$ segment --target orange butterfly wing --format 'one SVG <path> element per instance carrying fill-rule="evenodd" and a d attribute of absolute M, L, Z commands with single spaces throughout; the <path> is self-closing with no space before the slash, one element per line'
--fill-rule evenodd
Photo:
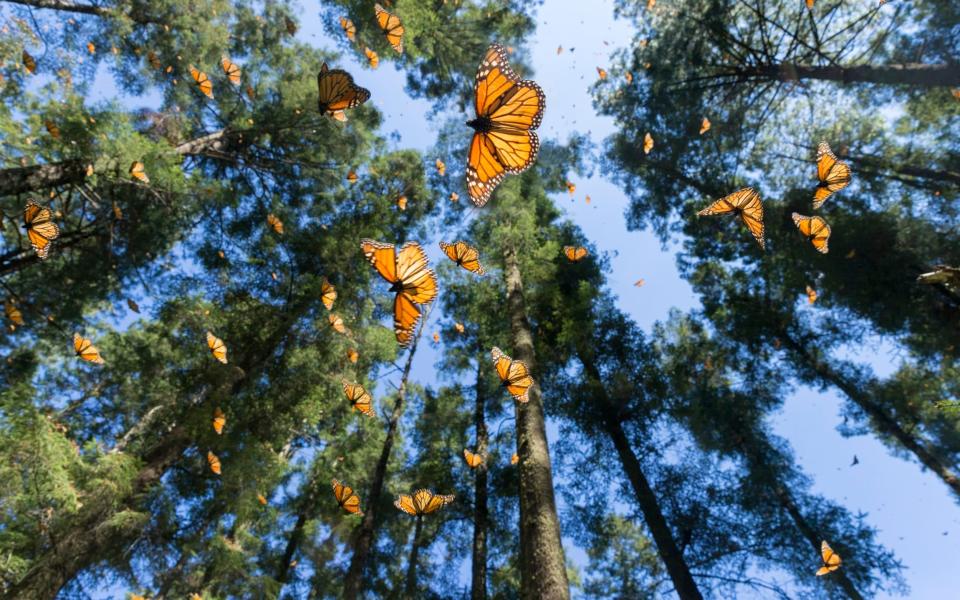
<path fill-rule="evenodd" d="M 485 271 L 479 260 L 479 253 L 476 248 L 462 241 L 458 241 L 452 244 L 441 241 L 440 246 L 441 250 L 452 260 L 465 269 L 478 275 L 483 275 Z"/>
<path fill-rule="evenodd" d="M 337 292 L 334 286 L 330 283 L 326 277 L 323 277 L 321 284 L 321 300 L 323 304 L 328 311 L 331 310 L 337 297 Z"/>
<path fill-rule="evenodd" d="M 372 398 L 368 392 L 359 384 L 352 384 L 344 380 L 342 382 L 344 393 L 347 398 L 351 403 L 352 407 L 364 414 L 370 417 L 377 416 L 372 406 Z"/>
<path fill-rule="evenodd" d="M 393 49 L 399 53 L 403 53 L 403 46 L 402 37 L 405 31 L 399 18 L 395 15 L 386 11 L 380 4 L 376 4 L 375 7 L 376 18 L 380 27 L 384 32 Z"/>
<path fill-rule="evenodd" d="M 228 364 L 227 353 L 227 348 L 224 342 L 209 331 L 207 331 L 207 340 L 208 346 L 214 358 L 224 364 Z"/>
<path fill-rule="evenodd" d="M 830 195 L 846 187 L 851 182 L 851 171 L 847 164 L 839 161 L 826 142 L 820 142 L 817 151 L 817 174 L 819 182 L 814 194 L 813 208 L 818 209 Z"/>
<path fill-rule="evenodd" d="M 103 364 L 104 361 L 100 354 L 98 349 L 93 345 L 91 340 L 84 338 L 75 332 L 73 339 L 73 343 L 76 355 L 83 360 L 89 362 L 96 364 Z"/>
<path fill-rule="evenodd" d="M 463 452 L 465 460 L 467 464 L 471 469 L 478 467 L 483 461 L 482 455 L 474 453 L 465 448 Z"/>
<path fill-rule="evenodd" d="M 524 362 L 512 359 L 495 346 L 491 352 L 495 367 L 502 383 L 515 400 L 522 403 L 529 400 L 528 393 L 530 387 L 534 382 Z"/>
<path fill-rule="evenodd" d="M 336 117 L 341 111 L 354 108 L 366 102 L 370 97 L 369 90 L 356 85 L 351 75 L 346 71 L 339 69 L 329 69 L 327 65 L 323 63 L 317 77 L 318 89 L 318 109 L 323 114 Z"/>
<path fill-rule="evenodd" d="M 231 84 L 236 85 L 240 85 L 241 81 L 241 70 L 239 66 L 231 61 L 228 56 L 223 56 L 221 60 L 221 66 L 228 78 Z"/>
<path fill-rule="evenodd" d="M 829 252 L 828 244 L 831 233 L 831 229 L 826 220 L 818 216 L 809 217 L 796 213 L 792 213 L 792 218 L 794 222 L 801 234 L 810 240 L 815 249 L 824 254 Z"/>
<path fill-rule="evenodd" d="M 221 434 L 226 423 L 226 416 L 218 406 L 214 412 L 212 423 L 213 428 L 218 435 Z"/>
<path fill-rule="evenodd" d="M 53 221 L 53 212 L 48 208 L 31 202 L 26 205 L 23 215 L 25 228 L 30 242 L 38 257 L 42 260 L 48 257 L 52 241 L 59 237 L 59 228 Z"/>
<path fill-rule="evenodd" d="M 219 458 L 212 452 L 208 450 L 207 458 L 208 464 L 211 471 L 219 476 L 221 473 L 221 462 Z"/>
<path fill-rule="evenodd" d="M 821 553 L 823 565 L 818 570 L 816 573 L 817 576 L 821 576 L 837 570 L 840 566 L 842 562 L 840 556 L 835 553 L 826 541 L 821 541 Z"/>
<path fill-rule="evenodd" d="M 197 84 L 201 92 L 210 99 L 214 98 L 212 90 L 212 84 L 205 72 L 200 71 L 191 65 L 189 69 L 191 75 Z"/>
<path fill-rule="evenodd" d="M 700 216 L 705 216 L 732 213 L 738 214 L 750 231 L 761 248 L 765 249 L 763 214 L 763 207 L 758 193 L 751 188 L 743 188 L 716 201 L 696 214 Z"/>
<path fill-rule="evenodd" d="M 332 486 L 335 498 L 339 506 L 349 513 L 361 516 L 364 514 L 360 509 L 360 499 L 353 489 L 345 485 L 336 479 L 332 479 Z"/>

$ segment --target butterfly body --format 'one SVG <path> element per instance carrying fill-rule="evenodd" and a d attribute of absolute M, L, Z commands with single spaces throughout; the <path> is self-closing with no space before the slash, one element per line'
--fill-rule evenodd
<path fill-rule="evenodd" d="M 402 511 L 415 516 L 419 516 L 437 511 L 444 506 L 454 501 L 454 495 L 444 495 L 434 494 L 431 490 L 425 489 L 418 489 L 411 495 L 401 494 L 394 503 L 397 508 Z"/>
<path fill-rule="evenodd" d="M 529 388 L 533 385 L 534 381 L 526 364 L 522 361 L 513 359 L 505 354 L 499 348 L 495 347 L 490 352 L 497 372 L 502 384 L 517 402 L 526 403 L 529 399 Z"/>
<path fill-rule="evenodd" d="M 407 242 L 398 251 L 393 244 L 364 239 L 360 244 L 366 258 L 386 281 L 391 284 L 390 291 L 396 294 L 394 304 L 394 325 L 397 341 L 404 348 L 412 342 L 414 332 L 421 316 L 419 305 L 429 304 L 437 296 L 437 279 L 432 270 L 428 268 L 428 259 L 422 247 L 417 242 Z"/>
<path fill-rule="evenodd" d="M 818 209 L 830 195 L 848 186 L 851 180 L 851 171 L 847 164 L 839 161 L 832 151 L 827 142 L 823 141 L 818 145 L 817 154 L 817 175 L 819 182 L 814 194 L 813 208 Z"/>
<path fill-rule="evenodd" d="M 703 216 L 725 214 L 732 214 L 742 220 L 754 237 L 761 249 L 765 249 L 763 214 L 763 206 L 759 194 L 752 188 L 744 188 L 717 200 L 706 208 L 698 212 L 697 216 Z"/>
<path fill-rule="evenodd" d="M 51 244 L 59 235 L 59 228 L 53 221 L 53 212 L 48 208 L 31 202 L 26 205 L 23 215 L 25 229 L 29 240 L 38 257 L 43 260 L 48 257 Z"/>
<path fill-rule="evenodd" d="M 351 75 L 342 69 L 329 69 L 326 63 L 323 63 L 317 77 L 318 87 L 318 108 L 321 113 L 329 116 L 336 117 L 344 110 L 354 108 L 366 102 L 370 96 L 369 90 L 356 85 Z"/>

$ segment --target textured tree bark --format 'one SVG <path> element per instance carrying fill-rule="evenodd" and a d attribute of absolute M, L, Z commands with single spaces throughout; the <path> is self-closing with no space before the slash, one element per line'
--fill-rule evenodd
<path fill-rule="evenodd" d="M 852 155 L 841 158 L 853 164 L 861 166 L 880 175 L 891 172 L 903 175 L 956 186 L 960 185 L 960 173 L 948 170 L 937 170 L 909 164 L 890 164 L 884 160 L 869 156 L 859 156 Z"/>
<path fill-rule="evenodd" d="M 845 83 L 873 83 L 889 85 L 908 85 L 920 87 L 960 86 L 960 64 L 926 64 L 914 63 L 879 65 L 833 66 L 823 66 L 786 63 L 760 66 L 741 70 L 741 74 L 750 77 L 774 78 L 786 81 L 794 81 L 808 79 L 835 81 Z"/>
<path fill-rule="evenodd" d="M 487 596 L 486 580 L 487 576 L 487 538 L 488 516 L 487 466 L 486 459 L 475 471 L 474 523 L 473 540 L 471 584 L 471 600 L 486 600 Z M 486 363 L 478 356 L 478 367 L 475 394 L 475 404 L 476 452 L 486 458 L 488 446 L 488 433 L 485 418 L 485 400 L 483 378 Z"/>
<path fill-rule="evenodd" d="M 578 354 L 585 373 L 602 395 L 598 402 L 605 416 L 604 426 L 618 454 L 623 468 L 632 487 L 648 528 L 656 544 L 658 553 L 667 570 L 679 598 L 683 600 L 701 600 L 702 596 L 660 507 L 658 499 L 648 480 L 619 420 L 612 409 L 614 405 L 602 385 L 602 379 L 596 364 L 581 350 Z"/>
<path fill-rule="evenodd" d="M 367 507 L 364 511 L 364 516 L 353 544 L 353 552 L 344 584 L 343 599 L 353 600 L 359 597 L 364 573 L 369 553 L 374 541 L 376 521 L 376 510 L 383 492 L 387 468 L 397 430 L 404 406 L 406 386 L 419 340 L 423 330 L 422 326 L 410 349 L 404 369 L 380 455 L 375 470 L 374 479 L 367 497 Z"/>
<path fill-rule="evenodd" d="M 536 382 L 529 389 L 529 402 L 515 404 L 519 464 L 521 599 L 565 600 L 569 598 L 569 589 L 555 501 L 551 467 L 540 388 Z M 504 253 L 505 265 L 504 273 L 513 345 L 512 356 L 525 362 L 532 373 L 537 372 L 532 332 L 527 318 L 521 273 L 515 251 L 508 247 Z"/>
<path fill-rule="evenodd" d="M 422 533 L 422 515 L 416 516 L 416 522 L 409 560 L 408 568 L 405 579 L 404 600 L 414 600 L 416 593 L 417 567 Z"/>
<path fill-rule="evenodd" d="M 129 2 L 126 12 L 90 4 L 82 4 L 66 0 L 6 0 L 12 3 L 39 9 L 47 9 L 105 17 L 122 15 L 134 22 L 140 24 L 155 24 L 161 22 L 156 18 L 150 17 L 148 13 L 149 4 L 138 2 Z"/>

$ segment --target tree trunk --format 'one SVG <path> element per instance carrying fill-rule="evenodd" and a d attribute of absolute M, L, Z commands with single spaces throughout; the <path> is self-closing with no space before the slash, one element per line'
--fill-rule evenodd
<path fill-rule="evenodd" d="M 344 584 L 343 599 L 354 600 L 359 597 L 367 561 L 374 539 L 376 510 L 379 505 L 385 482 L 386 473 L 394 440 L 404 406 L 406 386 L 419 340 L 423 330 L 422 325 L 410 349 L 401 379 L 379 459 L 376 466 L 374 477 L 367 499 L 367 508 L 353 544 L 353 552 Z"/>
<path fill-rule="evenodd" d="M 882 176 L 890 172 L 906 176 L 954 186 L 960 186 L 960 173 L 948 170 L 939 170 L 903 163 L 890 164 L 881 159 L 865 155 L 850 155 L 841 158 L 851 164 L 861 166 L 870 171 Z"/>
<path fill-rule="evenodd" d="M 486 460 L 488 445 L 488 434 L 485 418 L 485 401 L 483 381 L 484 369 L 487 365 L 483 358 L 478 356 L 478 368 L 476 384 L 475 415 L 476 443 L 476 452 L 485 458 L 484 462 L 475 469 L 474 523 L 471 586 L 471 600 L 486 600 L 487 596 L 486 580 L 487 576 L 487 538 L 488 516 L 487 477 L 487 465 Z"/>
<path fill-rule="evenodd" d="M 403 596 L 404 600 L 413 600 L 416 596 L 416 585 L 418 557 L 421 543 L 422 527 L 422 515 L 416 516 L 416 522 L 410 555 L 407 573 L 406 573 L 404 594 Z"/>
<path fill-rule="evenodd" d="M 683 600 L 701 600 L 702 596 L 661 509 L 656 495 L 644 473 L 640 463 L 613 408 L 614 404 L 602 386 L 602 379 L 599 371 L 595 364 L 583 351 L 579 351 L 578 355 L 587 377 L 603 397 L 599 399 L 600 409 L 605 416 L 604 426 L 618 454 L 624 471 L 631 485 L 647 526 L 656 544 L 658 553 L 668 572 L 679 598 Z"/>
<path fill-rule="evenodd" d="M 883 65 L 827 66 L 782 63 L 761 66 L 742 70 L 741 74 L 750 77 L 774 78 L 786 81 L 793 81 L 809 79 L 835 81 L 845 83 L 874 83 L 888 85 L 908 85 L 922 87 L 960 86 L 960 64 L 926 64 L 912 63 Z"/>
<path fill-rule="evenodd" d="M 6 0 L 9 2 L 39 9 L 46 9 L 105 17 L 123 16 L 138 24 L 161 24 L 162 20 L 148 15 L 149 4 L 140 2 L 133 3 L 127 2 L 128 10 L 113 9 L 92 4 L 82 4 L 66 0 Z M 116 3 L 121 7 L 126 3 Z"/>
<path fill-rule="evenodd" d="M 545 599 L 550 600 L 563 600 L 569 598 L 569 589 L 553 488 L 551 467 L 540 388 L 536 382 L 529 389 L 529 402 L 515 404 L 519 464 L 521 598 L 525 600 Z M 505 269 L 504 274 L 512 336 L 514 357 L 525 362 L 532 373 L 537 371 L 532 332 L 527 318 L 521 273 L 516 253 L 511 247 L 504 252 Z"/>

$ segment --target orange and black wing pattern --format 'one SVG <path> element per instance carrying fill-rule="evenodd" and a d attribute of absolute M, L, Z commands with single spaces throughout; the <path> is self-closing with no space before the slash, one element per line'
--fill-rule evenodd
<path fill-rule="evenodd" d="M 829 252 L 828 244 L 831 233 L 831 229 L 826 220 L 818 216 L 808 217 L 795 212 L 791 214 L 793 221 L 802 235 L 810 240 L 815 249 L 824 255 Z"/>
<path fill-rule="evenodd" d="M 352 76 L 346 71 L 339 69 L 329 69 L 326 63 L 323 63 L 317 77 L 318 87 L 318 109 L 322 114 L 334 117 L 346 110 L 354 108 L 366 102 L 370 96 L 369 90 L 358 86 L 354 83 Z"/>
<path fill-rule="evenodd" d="M 820 141 L 817 150 L 817 174 L 819 182 L 814 194 L 813 208 L 818 209 L 830 195 L 848 186 L 851 180 L 851 170 L 847 164 L 839 161 L 826 141 Z"/>
<path fill-rule="evenodd" d="M 698 212 L 698 216 L 733 214 L 738 215 L 750 231 L 761 248 L 765 249 L 763 214 L 763 206 L 759 194 L 752 188 L 744 188 L 715 201 L 706 208 Z"/>
<path fill-rule="evenodd" d="M 48 208 L 31 202 L 26 205 L 23 215 L 24 224 L 29 240 L 38 257 L 42 260 L 48 257 L 52 242 L 59 236 L 59 228 L 53 221 L 53 212 Z"/>
<path fill-rule="evenodd" d="M 401 347 L 406 347 L 411 343 L 421 316 L 420 305 L 428 304 L 436 297 L 438 289 L 436 276 L 428 266 L 427 254 L 417 242 L 408 242 L 402 246 L 398 252 L 393 244 L 364 239 L 360 244 L 366 258 L 386 281 L 391 284 L 391 291 L 397 292 L 394 303 L 394 326 L 396 338 Z"/>
<path fill-rule="evenodd" d="M 528 401 L 529 388 L 533 385 L 534 381 L 524 361 L 513 360 L 498 348 L 493 347 L 491 354 L 495 367 L 502 384 L 517 402 L 523 403 Z"/>
<path fill-rule="evenodd" d="M 376 18 L 379 25 L 393 49 L 399 53 L 403 53 L 403 40 L 404 28 L 399 18 L 395 15 L 385 10 L 380 4 L 375 4 L 375 10 Z"/>
<path fill-rule="evenodd" d="M 227 353 L 227 348 L 223 340 L 219 338 L 209 331 L 207 331 L 206 334 L 207 343 L 213 357 L 220 362 L 224 364 L 228 364 Z"/>
<path fill-rule="evenodd" d="M 484 461 L 482 455 L 471 451 L 465 448 L 463 452 L 466 463 L 471 469 L 476 468 L 481 465 Z"/>
<path fill-rule="evenodd" d="M 360 508 L 360 498 L 351 487 L 345 485 L 337 479 L 332 479 L 332 485 L 334 496 L 339 506 L 348 513 L 363 516 L 363 513 Z"/>
<path fill-rule="evenodd" d="M 332 310 L 334 303 L 338 296 L 335 288 L 326 277 L 323 277 L 321 283 L 321 300 L 327 311 Z"/>
<path fill-rule="evenodd" d="M 479 253 L 477 249 L 463 241 L 457 241 L 453 243 L 449 243 L 441 241 L 439 245 L 441 249 L 446 255 L 458 265 L 469 271 L 478 275 L 483 275 L 485 271 L 479 260 Z"/>
<path fill-rule="evenodd" d="M 345 396 L 350 402 L 353 408 L 370 417 L 377 416 L 372 406 L 372 396 L 360 385 L 343 380 L 342 384 Z"/>
<path fill-rule="evenodd" d="M 214 98 L 212 83 L 205 72 L 198 70 L 192 64 L 189 68 L 190 73 L 203 94 L 210 99 Z"/>
<path fill-rule="evenodd" d="M 587 256 L 588 252 L 586 248 L 582 246 L 564 246 L 563 253 L 567 259 L 573 262 L 576 262 L 581 260 Z"/>
<path fill-rule="evenodd" d="M 73 343 L 76 356 L 85 361 L 97 364 L 103 364 L 104 361 L 100 354 L 98 349 L 93 345 L 91 340 L 83 337 L 76 332 L 73 337 Z"/>
<path fill-rule="evenodd" d="M 231 61 L 229 57 L 224 55 L 221 59 L 221 66 L 228 78 L 231 84 L 238 86 L 241 82 L 241 75 L 242 73 L 240 67 L 235 63 Z"/>
<path fill-rule="evenodd" d="M 837 570 L 840 566 L 842 562 L 840 556 L 834 552 L 826 541 L 822 541 L 821 546 L 822 566 L 816 571 L 816 576 L 821 576 Z"/>
<path fill-rule="evenodd" d="M 435 512 L 447 504 L 452 503 L 454 499 L 454 495 L 444 495 L 434 494 L 431 490 L 425 489 L 418 489 L 411 495 L 402 494 L 395 500 L 394 505 L 400 510 L 411 515 L 418 516 Z"/>
<path fill-rule="evenodd" d="M 545 95 L 538 84 L 530 80 L 521 80 L 510 67 L 505 49 L 498 44 L 493 44 L 489 48 L 477 71 L 475 86 L 475 106 L 476 118 L 467 123 L 475 130 L 470 146 L 466 171 L 467 189 L 475 206 L 483 206 L 506 173 L 519 173 L 531 166 L 536 158 L 539 147 L 539 139 L 533 131 L 540 126 L 545 106 Z"/>

